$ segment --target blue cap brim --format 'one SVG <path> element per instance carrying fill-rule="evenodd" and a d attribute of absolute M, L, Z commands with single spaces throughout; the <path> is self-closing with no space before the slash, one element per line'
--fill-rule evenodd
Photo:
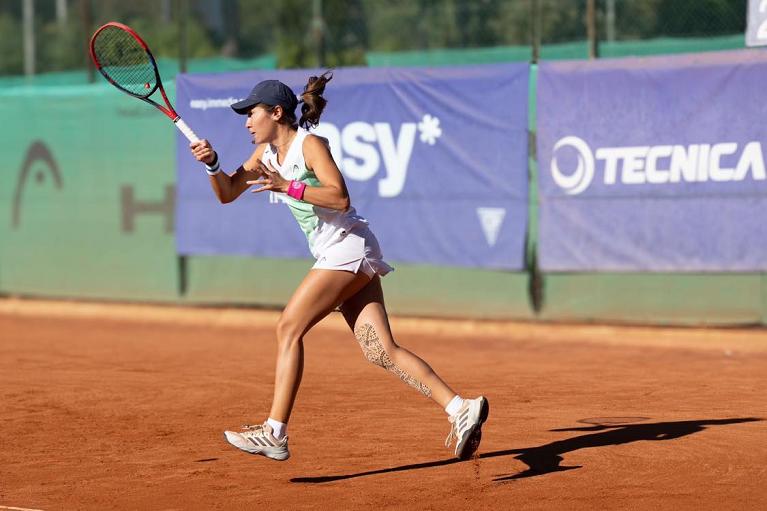
<path fill-rule="evenodd" d="M 247 98 L 243 100 L 232 104 L 231 107 L 236 113 L 242 115 L 246 115 L 252 108 L 258 104 L 258 102 L 251 98 Z"/>

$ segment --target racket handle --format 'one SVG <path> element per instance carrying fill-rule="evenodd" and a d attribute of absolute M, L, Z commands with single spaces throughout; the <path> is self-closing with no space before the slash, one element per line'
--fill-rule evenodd
<path fill-rule="evenodd" d="M 186 137 L 190 142 L 196 142 L 200 140 L 198 136 L 194 132 L 179 116 L 174 122 L 176 126 Z"/>

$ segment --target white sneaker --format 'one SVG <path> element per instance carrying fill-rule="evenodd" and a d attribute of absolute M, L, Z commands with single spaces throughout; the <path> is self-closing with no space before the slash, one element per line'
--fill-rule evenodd
<path fill-rule="evenodd" d="M 481 439 L 481 428 L 483 423 L 487 420 L 489 412 L 489 404 L 487 399 L 480 395 L 478 398 L 464 400 L 464 404 L 459 411 L 448 419 L 452 425 L 451 430 L 445 442 L 445 446 L 449 447 L 453 440 L 456 439 L 455 454 L 459 459 L 467 459 L 475 453 L 479 446 Z"/>
<path fill-rule="evenodd" d="M 274 437 L 272 428 L 269 424 L 265 423 L 261 425 L 246 425 L 242 427 L 243 432 L 224 431 L 227 442 L 242 450 L 252 454 L 259 454 L 275 460 L 282 461 L 287 460 L 290 456 L 288 448 L 288 437 L 286 436 L 279 440 Z"/>

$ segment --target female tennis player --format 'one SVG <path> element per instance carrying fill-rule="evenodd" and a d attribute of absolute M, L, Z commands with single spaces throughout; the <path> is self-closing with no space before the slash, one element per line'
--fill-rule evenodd
<path fill-rule="evenodd" d="M 283 310 L 276 329 L 278 347 L 273 401 L 268 419 L 261 425 L 245 426 L 241 432 L 225 431 L 229 443 L 244 451 L 277 460 L 289 459 L 287 426 L 301 380 L 303 367 L 303 336 L 334 309 L 339 308 L 358 341 L 367 360 L 389 371 L 443 407 L 452 426 L 445 446 L 456 440 L 455 455 L 465 460 L 477 450 L 481 437 L 481 427 L 489 413 L 487 398 L 462 399 L 421 359 L 396 343 L 390 330 L 380 279 L 393 269 L 383 260 L 381 249 L 366 220 L 352 208 L 344 179 L 332 157 L 326 140 L 311 134 L 307 130 L 317 125 L 326 103 L 322 93 L 333 75 L 326 73 L 319 77 L 311 77 L 299 99 L 286 84 L 276 80 L 262 81 L 255 86 L 247 98 L 231 105 L 236 114 L 247 115 L 246 126 L 257 146 L 251 157 L 230 175 L 221 171 L 217 154 L 206 139 L 190 145 L 194 157 L 205 164 L 213 191 L 221 203 L 230 203 L 252 186 L 257 185 L 254 193 L 269 191 L 281 194 L 307 238 L 310 250 L 316 261 Z M 295 113 L 298 103 L 303 103 L 298 121 Z"/>

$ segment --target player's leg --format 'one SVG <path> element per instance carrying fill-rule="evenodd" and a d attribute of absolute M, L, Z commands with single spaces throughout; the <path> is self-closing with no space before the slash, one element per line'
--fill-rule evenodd
<path fill-rule="evenodd" d="M 356 294 L 368 284 L 370 277 L 361 272 L 356 274 L 351 272 L 334 270 L 316 269 L 310 271 L 294 293 L 283 311 L 277 325 L 277 339 L 278 345 L 273 404 L 270 413 L 270 418 L 286 423 L 289 418 L 301 379 L 303 367 L 303 337 L 306 332 L 346 300 Z"/>
<path fill-rule="evenodd" d="M 403 381 L 433 400 L 444 408 L 456 394 L 434 371 L 426 362 L 408 350 L 397 345 L 391 332 L 386 311 L 379 277 L 376 275 L 366 287 L 342 304 L 341 310 L 347 323 L 354 333 L 366 357 L 369 361 L 386 369 L 398 376 Z"/>
<path fill-rule="evenodd" d="M 473 399 L 461 399 L 436 373 L 426 362 L 408 350 L 398 345 L 393 337 L 386 312 L 380 278 L 376 275 L 364 289 L 343 303 L 341 309 L 348 324 L 353 331 L 367 359 L 395 374 L 402 380 L 439 404 L 447 412 L 452 425 L 447 445 L 455 438 L 456 442 L 455 454 L 461 458 L 469 457 L 478 447 L 481 436 L 481 426 L 487 418 L 489 407 L 487 400 L 483 396 Z"/>
<path fill-rule="evenodd" d="M 303 368 L 303 336 L 313 326 L 347 299 L 355 294 L 369 282 L 370 277 L 361 272 L 356 274 L 344 271 L 312 269 L 296 290 L 283 311 L 277 325 L 277 354 L 274 393 L 269 419 L 262 425 L 246 426 L 243 432 L 226 431 L 225 436 L 231 444 L 247 452 L 263 455 L 276 460 L 286 460 L 289 456 L 286 432 L 287 424 L 301 380 Z"/>

